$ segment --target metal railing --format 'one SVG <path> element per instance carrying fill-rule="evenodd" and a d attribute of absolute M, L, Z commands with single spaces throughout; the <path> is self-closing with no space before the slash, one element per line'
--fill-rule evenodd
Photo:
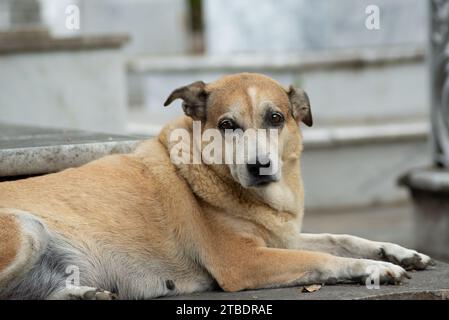
<path fill-rule="evenodd" d="M 432 142 L 434 154 L 434 163 L 439 167 L 449 168 L 449 0 L 431 0 L 431 31 L 430 40 L 431 62 L 432 110 L 431 114 L 432 126 Z"/>

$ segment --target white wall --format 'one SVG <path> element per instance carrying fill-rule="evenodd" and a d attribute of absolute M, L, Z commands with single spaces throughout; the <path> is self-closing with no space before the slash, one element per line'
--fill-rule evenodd
<path fill-rule="evenodd" d="M 427 10 L 428 2 L 424 0 L 332 0 L 328 1 L 306 0 L 230 0 L 226 1 L 204 0 L 204 17 L 206 28 L 206 44 L 207 52 L 213 54 L 222 54 L 240 52 L 285 52 L 342 47 L 372 46 L 410 43 L 424 43 L 427 36 Z M 365 26 L 366 15 L 365 9 L 369 4 L 374 4 L 380 7 L 380 30 L 370 31 Z"/>
<path fill-rule="evenodd" d="M 131 54 L 181 54 L 187 52 L 189 45 L 189 41 L 186 22 L 186 4 L 184 0 L 56 0 L 41 0 L 42 6 L 43 18 L 53 34 L 59 36 L 70 36 L 80 34 L 86 35 L 93 34 L 127 33 L 131 36 L 131 40 L 125 48 L 125 52 Z M 77 4 L 80 9 L 80 31 L 67 30 L 65 26 L 65 10 L 68 4 Z"/>
<path fill-rule="evenodd" d="M 126 119 L 126 88 L 124 67 L 121 53 L 117 50 L 92 50 L 88 51 L 35 53 L 0 55 L 0 122 L 24 124 L 53 127 L 84 129 L 95 131 L 114 133 L 120 133 L 124 131 Z"/>

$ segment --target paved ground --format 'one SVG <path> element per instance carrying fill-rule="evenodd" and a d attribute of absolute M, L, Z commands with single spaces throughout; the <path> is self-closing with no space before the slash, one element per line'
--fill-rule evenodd
<path fill-rule="evenodd" d="M 187 299 L 202 300 L 213 299 L 222 300 L 233 299 L 252 300 L 275 299 L 313 300 L 318 299 L 439 299 L 444 298 L 449 300 L 449 265 L 444 263 L 438 263 L 435 269 L 411 273 L 412 278 L 400 286 L 384 285 L 377 290 L 369 290 L 364 285 L 351 284 L 328 286 L 324 286 L 318 291 L 311 293 L 304 293 L 299 287 L 249 291 L 236 293 L 212 292 L 169 298 L 170 299 Z M 389 241 L 413 248 L 414 244 L 413 237 L 412 208 L 408 203 L 400 206 L 378 208 L 358 209 L 337 212 L 333 211 L 311 212 L 307 213 L 304 220 L 304 231 L 318 233 L 322 232 L 337 233 L 347 233 L 375 240 Z"/>
<path fill-rule="evenodd" d="M 400 285 L 381 285 L 379 289 L 367 289 L 365 285 L 351 284 L 322 286 L 318 291 L 312 292 L 303 292 L 301 287 L 246 291 L 235 293 L 215 292 L 211 292 L 168 298 L 178 300 L 206 300 L 210 299 L 215 300 L 265 300 L 269 299 L 282 300 L 289 300 L 354 299 L 449 299 L 449 265 L 444 263 L 438 263 L 433 269 L 411 273 L 412 279 Z"/>
<path fill-rule="evenodd" d="M 408 247 L 414 247 L 413 232 L 413 208 L 411 204 L 406 203 L 400 205 L 385 207 L 377 207 L 334 211 L 306 212 L 304 219 L 303 232 L 318 233 L 326 232 L 331 233 L 346 233 L 366 238 L 372 240 L 393 242 Z"/>

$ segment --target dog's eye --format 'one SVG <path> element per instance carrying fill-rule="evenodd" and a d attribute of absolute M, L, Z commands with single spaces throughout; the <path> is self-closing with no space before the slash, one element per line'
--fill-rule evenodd
<path fill-rule="evenodd" d="M 221 121 L 220 120 L 219 127 L 222 130 L 233 130 L 237 128 L 237 126 L 234 121 L 233 121 L 229 119 L 225 119 Z"/>
<path fill-rule="evenodd" d="M 277 112 L 273 112 L 270 119 L 272 124 L 275 125 L 281 125 L 283 123 L 284 119 L 283 115 L 282 114 Z"/>

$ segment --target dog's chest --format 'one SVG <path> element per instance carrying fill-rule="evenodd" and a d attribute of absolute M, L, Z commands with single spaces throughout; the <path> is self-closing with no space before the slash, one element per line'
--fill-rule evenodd
<path fill-rule="evenodd" d="M 277 248 L 291 248 L 295 244 L 297 237 L 300 232 L 301 228 L 301 219 L 292 219 L 288 221 L 281 221 L 284 219 L 279 219 L 276 224 L 273 223 L 266 234 L 265 242 L 268 247 Z"/>

